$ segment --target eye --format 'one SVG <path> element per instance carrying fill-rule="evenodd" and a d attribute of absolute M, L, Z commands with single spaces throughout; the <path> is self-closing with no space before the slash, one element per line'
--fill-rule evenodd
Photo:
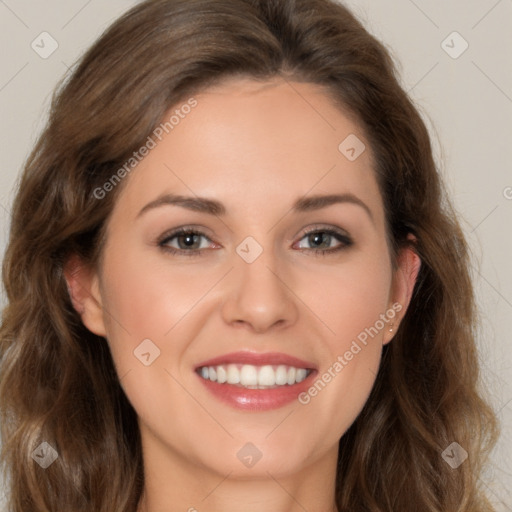
<path fill-rule="evenodd" d="M 354 244 L 353 241 L 349 235 L 343 231 L 332 228 L 326 228 L 322 229 L 314 228 L 305 233 L 301 240 L 307 239 L 305 241 L 313 247 L 311 248 L 306 248 L 298 247 L 304 250 L 313 251 L 315 255 L 324 255 L 336 253 Z M 333 247 L 332 243 L 337 241 L 338 245 Z"/>
<path fill-rule="evenodd" d="M 183 227 L 163 235 L 157 244 L 163 251 L 176 255 L 193 256 L 200 256 L 205 254 L 204 249 L 207 249 L 209 244 L 204 245 L 200 242 L 204 239 L 214 244 L 203 232 L 191 228 Z M 317 227 L 306 232 L 300 240 L 304 240 L 313 247 L 309 248 L 298 247 L 303 251 L 311 251 L 316 255 L 326 255 L 336 253 L 353 245 L 352 239 L 346 232 L 332 228 L 326 228 L 320 229 Z M 337 241 L 339 245 L 333 245 Z"/>
<path fill-rule="evenodd" d="M 167 233 L 157 242 L 159 247 L 163 250 L 172 254 L 177 254 L 189 256 L 196 256 L 203 255 L 204 253 L 203 249 L 207 248 L 208 244 L 205 246 L 201 244 L 201 238 L 211 241 L 205 234 L 198 230 L 187 228 L 180 228 L 169 234 Z M 173 246 L 171 243 L 178 244 Z"/>

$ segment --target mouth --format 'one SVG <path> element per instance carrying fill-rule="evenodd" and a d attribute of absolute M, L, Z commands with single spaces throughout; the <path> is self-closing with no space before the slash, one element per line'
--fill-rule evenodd
<path fill-rule="evenodd" d="M 318 371 L 313 364 L 286 354 L 274 353 L 261 354 L 245 351 L 225 355 L 203 362 L 195 368 L 195 372 L 207 390 L 217 398 L 235 408 L 259 411 L 273 409 L 283 406 L 297 399 L 298 395 L 310 386 L 313 377 Z"/>
<path fill-rule="evenodd" d="M 201 378 L 220 384 L 226 384 L 249 389 L 274 389 L 283 386 L 292 386 L 303 381 L 312 373 L 312 369 L 281 365 L 269 365 L 259 366 L 247 364 L 230 364 L 226 365 L 206 366 L 199 367 L 196 371 Z"/>

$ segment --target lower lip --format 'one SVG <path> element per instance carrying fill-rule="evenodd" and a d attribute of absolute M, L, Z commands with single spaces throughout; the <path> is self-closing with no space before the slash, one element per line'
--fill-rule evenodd
<path fill-rule="evenodd" d="M 254 411 L 265 411 L 280 408 L 298 399 L 298 395 L 306 391 L 311 385 L 313 379 L 317 372 L 313 370 L 304 381 L 291 385 L 280 386 L 276 388 L 266 389 L 250 389 L 224 383 L 222 384 L 205 379 L 198 375 L 198 377 L 206 388 L 217 398 L 230 406 L 238 409 Z"/>

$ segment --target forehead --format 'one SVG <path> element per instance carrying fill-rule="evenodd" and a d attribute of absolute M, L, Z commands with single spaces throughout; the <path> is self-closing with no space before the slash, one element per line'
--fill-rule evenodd
<path fill-rule="evenodd" d="M 168 123 L 160 138 L 155 138 L 156 144 L 132 172 L 119 201 L 126 209 L 136 211 L 163 191 L 216 198 L 229 206 L 241 208 L 248 213 L 275 204 L 287 204 L 308 193 L 353 193 L 379 208 L 380 195 L 373 171 L 371 153 L 360 126 L 337 106 L 323 88 L 317 85 L 277 79 L 265 82 L 237 78 L 225 81 L 194 96 L 194 108 L 181 109 L 182 105 L 191 104 L 187 99 L 173 107 L 163 119 L 164 125 L 174 115 L 173 124 Z"/>

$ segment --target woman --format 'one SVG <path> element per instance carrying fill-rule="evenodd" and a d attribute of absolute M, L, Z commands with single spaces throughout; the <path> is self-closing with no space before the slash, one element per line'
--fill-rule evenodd
<path fill-rule="evenodd" d="M 48 124 L 26 165 L 16 199 L 3 273 L 8 300 L 1 329 L 2 377 L 0 387 L 4 468 L 8 471 L 11 511 L 134 511 L 229 510 L 388 511 L 492 511 L 478 484 L 481 467 L 497 436 L 496 418 L 477 388 L 478 362 L 474 339 L 475 309 L 465 240 L 444 192 L 434 164 L 427 129 L 396 78 L 390 56 L 345 7 L 328 0 L 155 0 L 141 3 L 115 22 L 89 51 L 54 98 Z"/>

